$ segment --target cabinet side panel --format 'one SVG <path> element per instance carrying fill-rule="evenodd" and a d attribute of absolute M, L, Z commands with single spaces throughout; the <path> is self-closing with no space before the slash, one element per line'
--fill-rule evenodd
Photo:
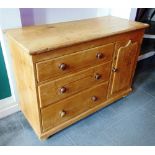
<path fill-rule="evenodd" d="M 14 73 L 18 90 L 20 102 L 20 106 L 21 110 L 22 111 L 29 122 L 38 136 L 40 136 L 41 132 L 40 117 L 40 111 L 38 105 L 37 93 L 36 84 L 34 73 L 34 65 L 33 67 L 32 57 L 25 52 L 20 46 L 18 46 L 16 42 L 10 38 L 8 38 L 10 48 L 13 61 Z"/>

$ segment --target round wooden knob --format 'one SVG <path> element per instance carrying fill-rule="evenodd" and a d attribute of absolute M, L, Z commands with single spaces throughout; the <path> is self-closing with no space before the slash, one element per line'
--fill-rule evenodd
<path fill-rule="evenodd" d="M 119 70 L 117 68 L 113 67 L 112 70 L 113 72 L 117 72 Z"/>
<path fill-rule="evenodd" d="M 97 80 L 99 80 L 101 78 L 101 74 L 96 73 L 95 78 Z"/>
<path fill-rule="evenodd" d="M 97 53 L 96 56 L 97 59 L 102 59 L 104 55 L 102 54 L 104 53 Z"/>
<path fill-rule="evenodd" d="M 61 118 L 65 116 L 66 114 L 67 113 L 63 110 L 61 111 L 60 112 L 60 116 Z"/>
<path fill-rule="evenodd" d="M 67 67 L 68 66 L 64 63 L 63 63 L 59 65 L 59 67 L 61 70 L 65 70 Z"/>
<path fill-rule="evenodd" d="M 66 92 L 67 88 L 66 90 L 66 87 L 61 87 L 60 90 L 61 95 L 62 94 Z"/>
<path fill-rule="evenodd" d="M 95 96 L 92 96 L 91 98 L 93 102 L 94 100 L 94 102 L 98 100 L 99 99 Z"/>

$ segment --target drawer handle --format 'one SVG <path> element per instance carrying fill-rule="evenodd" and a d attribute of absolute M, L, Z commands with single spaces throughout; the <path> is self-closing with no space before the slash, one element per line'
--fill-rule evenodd
<path fill-rule="evenodd" d="M 95 96 L 92 96 L 91 98 L 93 102 L 94 100 L 94 102 L 98 100 L 99 99 Z"/>
<path fill-rule="evenodd" d="M 96 73 L 95 78 L 97 80 L 99 80 L 101 78 L 101 74 Z"/>
<path fill-rule="evenodd" d="M 60 110 L 60 114 L 59 112 L 61 118 L 65 116 L 66 114 L 66 113 L 63 109 L 61 112 Z"/>
<path fill-rule="evenodd" d="M 61 87 L 60 90 L 61 95 L 62 94 L 66 92 L 67 91 L 66 87 Z"/>
<path fill-rule="evenodd" d="M 97 53 L 96 56 L 97 59 L 102 59 L 104 57 L 103 53 Z"/>
<path fill-rule="evenodd" d="M 68 66 L 64 63 L 63 63 L 59 65 L 59 67 L 63 72 L 67 67 Z"/>
<path fill-rule="evenodd" d="M 112 70 L 113 72 L 117 72 L 119 70 L 117 68 L 113 67 Z"/>

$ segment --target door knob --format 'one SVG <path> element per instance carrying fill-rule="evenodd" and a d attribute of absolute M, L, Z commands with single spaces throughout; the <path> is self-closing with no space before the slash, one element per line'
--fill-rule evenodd
<path fill-rule="evenodd" d="M 59 67 L 61 70 L 65 70 L 67 67 L 68 66 L 64 63 L 63 63 L 59 65 Z"/>
<path fill-rule="evenodd" d="M 95 75 L 95 79 L 98 80 L 101 78 L 101 74 L 96 73 Z"/>
<path fill-rule="evenodd" d="M 61 87 L 60 90 L 61 95 L 62 94 L 66 92 L 67 91 L 66 87 Z"/>
<path fill-rule="evenodd" d="M 96 56 L 97 59 L 102 59 L 104 55 L 102 54 L 104 53 L 97 53 Z"/>
<path fill-rule="evenodd" d="M 61 118 L 65 116 L 66 114 L 66 113 L 63 109 L 61 112 L 60 110 L 60 114 L 59 112 Z"/>
<path fill-rule="evenodd" d="M 112 70 L 113 72 L 117 72 L 119 70 L 117 68 L 113 67 Z"/>
<path fill-rule="evenodd" d="M 99 99 L 95 96 L 92 96 L 91 98 L 93 102 L 94 100 L 94 102 L 98 100 Z"/>

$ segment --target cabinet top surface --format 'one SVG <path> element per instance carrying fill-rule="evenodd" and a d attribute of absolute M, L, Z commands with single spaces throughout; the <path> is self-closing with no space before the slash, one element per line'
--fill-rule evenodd
<path fill-rule="evenodd" d="M 24 28 L 11 29 L 6 31 L 8 37 L 14 40 L 23 48 L 30 54 L 34 54 L 41 53 L 55 49 L 64 47 L 80 43 L 89 41 L 106 37 L 113 35 L 145 28 L 148 27 L 148 24 L 130 21 L 128 20 L 110 16 L 104 16 L 106 17 L 101 17 L 83 20 L 73 21 L 60 23 L 35 26 L 23 27 Z"/>

